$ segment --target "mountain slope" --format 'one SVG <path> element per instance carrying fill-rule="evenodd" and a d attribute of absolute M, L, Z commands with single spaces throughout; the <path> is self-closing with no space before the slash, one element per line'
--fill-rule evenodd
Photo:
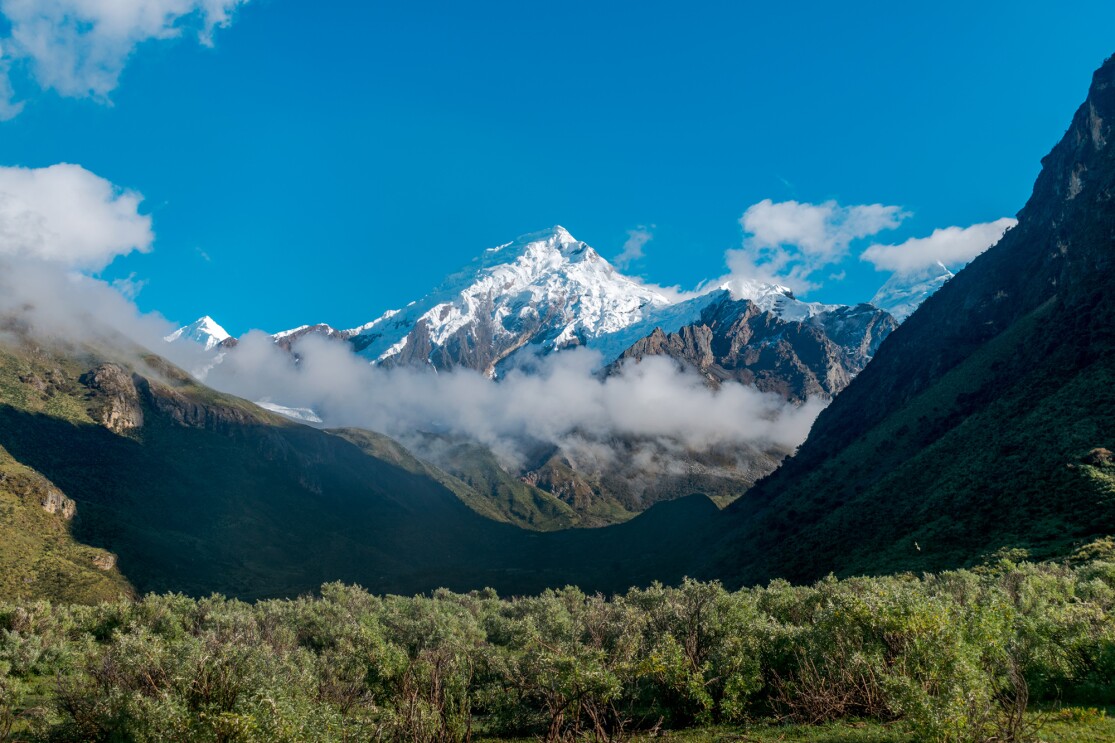
<path fill-rule="evenodd" d="M 399 443 L 383 435 L 359 429 L 340 429 L 329 432 L 348 440 L 373 456 L 388 461 L 414 473 L 427 475 L 441 483 L 477 513 L 494 520 L 536 530 L 547 531 L 575 526 L 581 522 L 580 515 L 571 507 L 552 495 L 517 479 L 502 469 L 491 452 L 478 444 L 463 440 L 430 435 L 424 436 L 422 450 L 436 465 L 419 459 Z"/>
<path fill-rule="evenodd" d="M 817 420 L 800 453 L 729 509 L 725 536 L 705 562 L 705 569 L 753 582 L 776 574 L 804 581 L 828 573 L 935 568 L 961 564 L 1003 546 L 1020 546 L 1045 556 L 1115 528 L 1115 491 L 1111 469 L 1090 451 L 1115 445 L 1115 146 L 1110 144 L 1115 116 L 1115 61 L 1109 59 L 1096 74 L 1088 97 L 1062 141 L 1050 153 L 1016 228 L 937 291 L 883 343 L 872 362 Z"/>
<path fill-rule="evenodd" d="M 595 251 L 559 226 L 492 248 L 425 297 L 359 328 L 341 331 L 324 324 L 307 325 L 271 335 L 274 344 L 300 359 L 299 341 L 310 336 L 344 342 L 376 366 L 444 370 L 464 367 L 499 379 L 513 367 L 526 374 L 546 368 L 537 358 L 572 347 L 595 350 L 605 374 L 620 375 L 623 362 L 636 362 L 650 355 L 668 355 L 706 375 L 712 387 L 731 381 L 757 387 L 799 404 L 814 396 L 828 400 L 860 370 L 895 323 L 887 314 L 866 305 L 851 307 L 801 302 L 786 286 L 738 279 L 699 295 L 684 295 L 651 287 L 620 273 Z M 625 521 L 655 503 L 701 491 L 725 505 L 778 465 L 793 446 L 697 447 L 664 437 L 616 436 L 577 431 L 561 440 L 531 441 L 529 429 L 521 435 L 521 448 L 535 452 L 530 462 L 511 465 L 467 441 L 450 448 L 419 431 L 390 430 L 420 457 L 467 486 L 452 486 L 478 512 L 530 528 L 601 525 Z M 252 397 L 260 406 L 303 422 L 325 424 L 310 408 L 294 408 L 271 393 Z M 235 338 L 208 345 L 211 364 L 197 364 L 199 380 L 237 353 Z M 716 347 L 698 349 L 665 338 L 695 333 Z M 197 329 L 212 323 L 205 318 L 177 332 L 177 337 L 206 339 Z M 584 385 L 597 383 L 586 374 Z"/>

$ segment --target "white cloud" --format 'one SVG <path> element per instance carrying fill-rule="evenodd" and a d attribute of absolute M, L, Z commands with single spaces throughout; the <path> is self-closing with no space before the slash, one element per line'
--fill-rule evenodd
<path fill-rule="evenodd" d="M 965 228 L 955 226 L 935 229 L 930 236 L 922 238 L 912 238 L 899 244 L 873 244 L 862 253 L 861 259 L 872 263 L 876 269 L 902 273 L 910 273 L 939 262 L 953 268 L 962 266 L 999 241 L 1005 232 L 1018 222 L 1012 218 L 1002 218 L 992 222 L 976 224 Z"/>
<path fill-rule="evenodd" d="M 100 270 L 118 256 L 137 250 L 148 251 L 154 239 L 150 216 L 139 214 L 138 207 L 143 198 L 138 193 L 120 189 L 108 181 L 76 165 L 61 164 L 39 169 L 0 166 L 0 254 L 41 259 L 84 270 Z"/>
<path fill-rule="evenodd" d="M 208 370 L 204 381 L 213 387 L 253 400 L 267 399 L 289 407 L 311 409 L 330 427 L 356 426 L 381 431 L 407 441 L 416 431 L 461 434 L 491 447 L 511 467 L 522 465 L 540 442 L 563 447 L 592 447 L 601 451 L 615 450 L 617 437 L 651 439 L 678 450 L 703 450 L 720 445 L 789 451 L 801 443 L 824 403 L 814 399 L 801 406 L 789 404 L 779 396 L 733 382 L 711 391 L 698 373 L 681 370 L 671 359 L 651 358 L 626 366 L 621 374 L 601 379 L 594 371 L 601 365 L 598 353 L 575 349 L 543 358 L 529 373 L 516 369 L 496 383 L 475 372 L 463 369 L 435 374 L 410 368 L 380 369 L 355 356 L 348 345 L 308 335 L 295 343 L 298 360 L 276 347 L 268 335 L 254 332 L 242 337 L 239 344 Z"/>
<path fill-rule="evenodd" d="M 644 247 L 653 237 L 652 230 L 655 225 L 645 226 L 641 225 L 635 229 L 627 230 L 628 237 L 624 244 L 622 252 L 616 257 L 613 263 L 620 268 L 625 268 L 644 256 Z"/>
<path fill-rule="evenodd" d="M 908 214 L 899 207 L 880 204 L 842 206 L 832 200 L 817 204 L 794 201 L 778 202 L 766 199 L 747 209 L 739 221 L 746 234 L 742 248 L 728 251 L 726 258 L 732 278 L 755 279 L 785 284 L 793 289 L 802 291 L 817 287 L 812 275 L 826 267 L 841 261 L 846 257 L 851 242 L 898 226 Z"/>
<path fill-rule="evenodd" d="M 91 97 L 103 100 L 116 88 L 121 74 L 131 54 L 145 41 L 174 38 L 191 31 L 204 44 L 211 45 L 214 29 L 230 25 L 232 12 L 248 0 L 0 0 L 0 11 L 11 25 L 10 36 L 4 41 L 0 66 L 0 119 L 12 117 L 18 113 L 20 104 L 13 101 L 9 77 L 11 63 L 26 65 L 30 75 L 40 88 L 53 90 L 66 97 Z"/>

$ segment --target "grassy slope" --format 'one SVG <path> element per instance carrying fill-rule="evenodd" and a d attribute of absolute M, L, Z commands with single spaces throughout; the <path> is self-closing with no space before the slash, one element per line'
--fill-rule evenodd
<path fill-rule="evenodd" d="M 54 486 L 39 473 L 19 463 L 4 448 L 0 448 L 0 595 L 10 599 L 41 598 L 88 603 L 93 603 L 132 593 L 131 587 L 116 568 L 100 569 L 94 563 L 95 559 L 104 564 L 109 555 L 103 550 L 78 542 L 71 532 L 71 524 L 59 513 L 49 513 L 42 505 L 44 494 Z M 0 403 L 45 412 L 64 420 L 89 420 L 87 412 L 65 380 L 75 371 L 64 364 L 45 364 L 46 358 L 30 354 L 19 355 L 0 351 Z M 30 380 L 33 376 L 43 383 L 43 391 L 18 380 L 22 377 Z"/>
<path fill-rule="evenodd" d="M 468 511 L 436 483 L 368 456 L 344 441 L 285 421 L 243 401 L 204 388 L 157 359 L 149 359 L 155 370 L 134 358 L 134 367 L 167 385 L 192 404 L 216 406 L 246 417 L 247 424 L 218 431 L 187 427 L 147 410 L 147 425 L 127 437 L 114 434 L 93 421 L 89 410 L 97 404 L 77 378 L 99 361 L 93 353 L 71 349 L 53 353 L 11 343 L 0 348 L 0 444 L 9 455 L 5 467 L 42 474 L 78 503 L 78 516 L 72 524 L 73 537 L 55 520 L 47 520 L 5 491 L 4 527 L 11 535 L 1 543 L 0 556 L 10 567 L 5 593 L 20 595 L 18 566 L 87 563 L 92 544 L 119 554 L 121 570 L 142 590 L 224 591 L 244 596 L 286 594 L 315 589 L 328 576 L 368 577 L 372 570 L 400 577 L 415 570 L 405 557 L 412 548 L 419 564 L 433 561 L 420 526 L 407 516 L 421 508 L 427 526 L 442 526 Z M 89 596 L 106 595 L 124 582 L 115 571 L 99 576 L 108 585 L 82 587 Z M 390 529 L 391 547 L 381 551 L 374 538 Z M 62 598 L 38 580 L 35 595 Z M 392 586 L 391 577 L 366 582 Z M 464 517 L 461 531 L 477 525 Z"/>
<path fill-rule="evenodd" d="M 452 474 L 417 458 L 399 443 L 383 435 L 358 429 L 342 429 L 331 432 L 353 443 L 369 454 L 397 465 L 413 473 L 431 477 L 453 492 L 467 505 L 479 514 L 494 520 L 540 531 L 548 531 L 572 527 L 579 523 L 578 514 L 566 504 L 550 494 L 520 481 L 502 469 L 491 452 L 477 444 L 461 443 L 452 444 Z"/>
<path fill-rule="evenodd" d="M 71 534 L 69 522 L 58 513 L 50 513 L 41 506 L 41 496 L 49 484 L 37 473 L 15 462 L 4 450 L 0 448 L 0 545 L 0 596 L 10 600 L 38 598 L 86 603 L 95 603 L 131 593 L 131 587 L 115 568 L 99 569 L 94 560 L 103 562 L 110 556 L 104 551 L 77 542 Z"/>

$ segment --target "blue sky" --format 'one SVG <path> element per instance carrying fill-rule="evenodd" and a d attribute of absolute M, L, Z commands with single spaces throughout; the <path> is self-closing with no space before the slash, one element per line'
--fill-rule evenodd
<path fill-rule="evenodd" d="M 417 297 L 484 248 L 559 222 L 608 257 L 619 256 L 630 231 L 644 227 L 653 236 L 627 270 L 652 282 L 689 287 L 727 273 L 724 254 L 745 242 L 739 218 L 753 205 L 768 200 L 897 207 L 897 227 L 852 240 L 815 271 L 807 298 L 843 302 L 866 301 L 887 276 L 859 257 L 872 242 L 899 243 L 950 226 L 965 227 L 1013 215 L 1026 201 L 1041 158 L 1059 138 L 1086 92 L 1091 73 L 1115 48 L 1115 3 L 1081 0 L 1068 12 L 1047 3 L 803 3 L 779 8 L 751 3 L 472 3 L 258 0 L 226 2 L 232 13 L 207 46 L 193 36 L 118 43 L 105 53 L 128 55 L 118 80 L 94 83 L 50 71 L 44 60 L 10 59 L 10 81 L 23 110 L 0 124 L 0 165 L 39 168 L 66 161 L 141 195 L 155 235 L 152 252 L 116 258 L 103 275 L 142 282 L 138 305 L 184 322 L 209 313 L 234 333 L 322 321 L 349 328 Z M 187 8 L 193 0 L 154 0 L 169 6 Z M 13 30 L 0 22 L 0 46 Z"/>

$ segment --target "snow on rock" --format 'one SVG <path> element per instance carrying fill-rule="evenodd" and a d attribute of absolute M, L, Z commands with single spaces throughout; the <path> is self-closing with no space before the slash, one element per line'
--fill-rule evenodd
<path fill-rule="evenodd" d="M 954 275 L 944 264 L 937 262 L 925 268 L 914 272 L 893 274 L 876 293 L 870 303 L 875 306 L 888 312 L 899 322 L 903 321 L 916 310 L 919 305 Z"/>
<path fill-rule="evenodd" d="M 836 309 L 840 306 L 798 300 L 788 287 L 780 285 L 737 277 L 721 285 L 720 289 L 730 292 L 734 300 L 748 299 L 762 310 L 770 312 L 787 321 L 802 321 Z"/>
<path fill-rule="evenodd" d="M 323 423 L 322 419 L 311 408 L 303 408 L 289 407 L 273 403 L 268 400 L 255 401 L 256 405 L 269 411 L 300 422 L 318 424 Z"/>
<path fill-rule="evenodd" d="M 424 344 L 434 349 L 467 342 L 490 341 L 496 349 L 493 357 L 484 359 L 491 365 L 528 343 L 539 344 L 544 352 L 580 345 L 632 326 L 675 302 L 670 293 L 621 274 L 586 243 L 576 240 L 565 228 L 559 226 L 525 236 L 488 250 L 463 269 L 451 275 L 432 293 L 400 310 L 390 312 L 376 320 L 352 331 L 354 345 L 367 359 L 380 364 Z"/>
<path fill-rule="evenodd" d="M 164 338 L 168 342 L 190 341 L 199 344 L 207 350 L 213 350 L 230 338 L 230 334 L 226 331 L 209 316 L 205 316 L 192 323 L 180 328 Z"/>

